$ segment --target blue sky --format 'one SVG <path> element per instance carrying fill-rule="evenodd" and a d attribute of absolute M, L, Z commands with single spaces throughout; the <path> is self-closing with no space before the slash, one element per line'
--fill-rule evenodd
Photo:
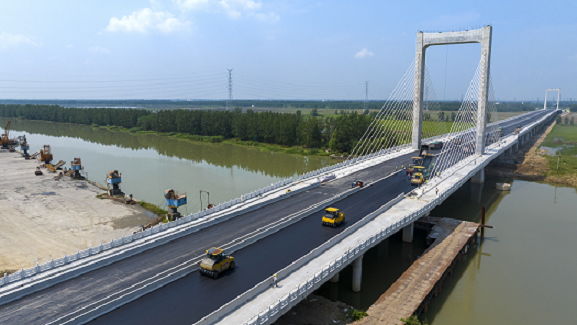
<path fill-rule="evenodd" d="M 577 1 L 571 1 L 365 1 L 332 1 L 328 2 L 247 0 L 61 1 L 19 1 L 2 1 L 0 5 L 0 98 L 47 99 L 114 98 L 195 98 L 219 99 L 227 96 L 227 68 L 233 68 L 233 97 L 261 99 L 364 99 L 365 80 L 369 80 L 369 99 L 386 99 L 414 58 L 416 34 L 419 30 L 440 30 L 445 31 L 493 24 L 492 75 L 496 96 L 500 100 L 543 99 L 545 88 L 562 88 L 562 98 L 577 98 Z M 480 44 L 431 47 L 427 53 L 427 62 L 438 99 L 460 99 L 474 73 L 480 57 Z"/>

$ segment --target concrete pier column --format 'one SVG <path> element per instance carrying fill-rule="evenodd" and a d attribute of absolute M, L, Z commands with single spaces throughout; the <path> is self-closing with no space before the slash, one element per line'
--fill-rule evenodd
<path fill-rule="evenodd" d="M 513 147 L 515 150 L 516 151 L 520 150 L 519 149 L 519 141 L 517 141 L 514 145 Z"/>
<path fill-rule="evenodd" d="M 402 239 L 403 242 L 408 243 L 412 243 L 413 239 L 414 226 L 414 222 L 413 222 L 403 228 Z"/>
<path fill-rule="evenodd" d="M 508 154 L 511 155 L 512 155 L 512 149 L 514 148 L 510 147 L 507 151 Z"/>
<path fill-rule="evenodd" d="M 485 183 L 475 183 L 471 182 L 470 187 L 471 185 L 471 202 L 477 204 L 479 204 L 481 202 L 484 184 Z"/>
<path fill-rule="evenodd" d="M 354 292 L 360 292 L 361 288 L 362 278 L 362 266 L 363 256 L 365 255 L 360 255 L 353 263 L 352 290 Z"/>
<path fill-rule="evenodd" d="M 340 272 L 336 273 L 330 280 L 330 282 L 334 283 L 338 283 L 340 278 Z"/>
<path fill-rule="evenodd" d="M 485 179 L 485 173 L 484 168 L 482 168 L 471 178 L 471 182 L 474 183 L 484 183 Z"/>

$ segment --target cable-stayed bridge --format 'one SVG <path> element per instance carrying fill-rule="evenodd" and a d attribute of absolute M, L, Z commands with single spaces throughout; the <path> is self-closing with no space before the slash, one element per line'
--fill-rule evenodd
<path fill-rule="evenodd" d="M 412 241 L 413 221 L 427 213 L 470 179 L 476 182 L 484 182 L 484 167 L 492 160 L 509 151 L 552 120 L 558 110 L 538 110 L 498 122 L 489 72 L 490 61 L 491 29 L 489 25 L 483 29 L 452 33 L 418 33 L 416 58 L 347 160 L 340 164 L 301 176 L 298 180 L 281 182 L 219 206 L 212 210 L 194 214 L 154 229 L 103 245 L 2 278 L 0 289 L 0 324 L 117 324 L 158 324 L 269 324 L 329 279 L 338 280 L 338 271 L 353 263 L 353 290 L 362 290 L 362 256 L 365 251 L 396 232 L 402 231 L 404 241 Z M 425 51 L 429 45 L 479 42 L 482 46 L 481 59 L 454 121 L 443 123 L 427 120 L 428 112 L 435 109 L 435 95 L 425 64 Z M 235 255 L 237 268 L 216 280 L 198 275 L 198 264 L 206 249 L 213 246 L 221 247 Z M 408 165 L 424 144 L 442 140 L 444 148 L 431 151 L 435 156 L 428 163 L 429 182 L 417 189 L 410 185 L 404 172 L 396 170 L 402 165 Z M 346 213 L 346 223 L 340 228 L 322 227 L 320 219 L 324 208 L 334 204 Z M 271 276 L 278 272 L 280 288 L 271 289 Z M 351 188 L 350 183 L 361 179 L 366 186 Z"/>

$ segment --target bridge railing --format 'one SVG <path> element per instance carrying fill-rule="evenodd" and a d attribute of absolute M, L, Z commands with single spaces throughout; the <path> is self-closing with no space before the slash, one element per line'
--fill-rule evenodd
<path fill-rule="evenodd" d="M 319 269 L 308 279 L 298 285 L 288 293 L 256 315 L 243 325 L 262 325 L 270 323 L 271 318 L 284 309 L 289 307 L 292 302 L 296 303 L 298 298 L 313 292 L 323 279 L 328 280 L 362 253 L 380 242 L 406 225 L 429 212 L 452 194 L 478 172 L 478 168 L 484 168 L 491 160 L 486 158 L 478 167 L 468 172 L 457 181 L 419 209 L 405 216 L 391 226 L 379 230 L 372 235 L 360 241 L 358 245 L 347 250 L 339 257 L 331 261 Z M 404 198 L 404 193 L 392 200 L 376 211 L 370 214 L 338 235 L 332 238 L 308 254 L 277 273 L 280 277 L 287 276 L 320 255 L 335 243 L 340 242 L 347 236 L 379 215 Z M 241 303 L 263 292 L 271 286 L 271 280 L 267 279 L 219 309 L 199 321 L 194 325 L 205 325 L 217 321 L 220 315 L 225 315 L 239 307 Z M 454 173 L 477 158 L 459 162 L 451 168 L 445 171 Z M 507 148 L 492 147 L 494 156 L 504 152 Z M 548 115 L 535 123 L 540 123 L 550 116 Z M 434 186 L 429 186 L 429 191 Z"/>
<path fill-rule="evenodd" d="M 77 261 L 132 242 L 139 239 L 160 233 L 176 226 L 191 222 L 200 218 L 206 217 L 234 206 L 256 198 L 268 192 L 276 190 L 292 183 L 293 179 L 285 179 L 266 187 L 246 194 L 240 197 L 218 205 L 210 209 L 191 214 L 168 223 L 162 223 L 156 226 L 141 232 L 115 239 L 107 243 L 102 243 L 97 246 L 88 248 L 77 252 L 71 255 L 67 255 L 58 259 L 53 259 L 43 264 L 38 264 L 30 268 L 20 270 L 10 274 L 4 274 L 4 277 L 0 278 L 0 287 L 18 281 L 28 278 L 43 272 L 67 265 L 71 262 Z"/>

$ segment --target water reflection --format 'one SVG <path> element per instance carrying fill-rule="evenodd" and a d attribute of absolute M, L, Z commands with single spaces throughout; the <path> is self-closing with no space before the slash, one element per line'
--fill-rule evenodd
<path fill-rule="evenodd" d="M 11 136 L 26 134 L 31 147 L 31 152 L 35 152 L 44 144 L 51 144 L 56 160 L 65 160 L 68 164 L 75 157 L 81 157 L 89 178 L 102 183 L 107 171 L 116 169 L 123 173 L 122 189 L 138 198 L 157 204 L 163 204 L 162 192 L 168 188 L 187 192 L 190 198 L 184 212 L 197 211 L 200 207 L 200 189 L 210 192 L 211 203 L 217 203 L 229 200 L 249 191 L 267 186 L 276 181 L 308 172 L 335 163 L 328 158 L 293 155 L 271 152 L 261 152 L 256 148 L 246 147 L 224 144 L 208 144 L 149 134 L 136 134 L 91 127 L 82 125 L 21 120 L 12 120 Z M 0 119 L 0 125 L 5 125 L 8 119 Z"/>

